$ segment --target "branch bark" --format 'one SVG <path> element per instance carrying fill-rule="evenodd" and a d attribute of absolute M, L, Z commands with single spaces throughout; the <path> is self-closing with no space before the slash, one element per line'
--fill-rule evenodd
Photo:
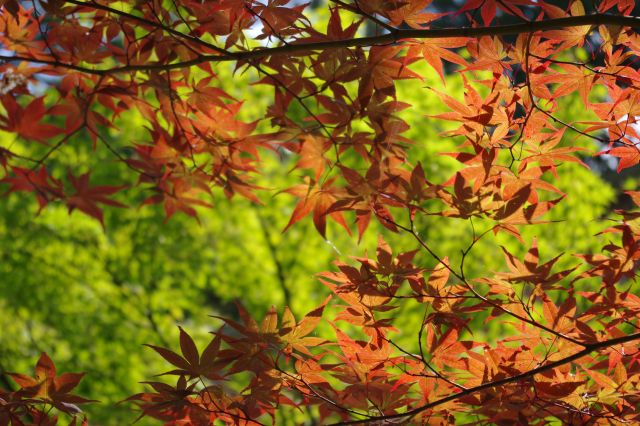
<path fill-rule="evenodd" d="M 241 62 L 279 55 L 307 54 L 313 51 L 322 51 L 332 49 L 356 47 L 366 47 L 407 42 L 413 39 L 437 39 L 459 37 L 477 38 L 487 36 L 513 35 L 548 30 L 582 26 L 608 25 L 635 28 L 640 28 L 640 17 L 602 14 L 592 14 L 590 15 L 576 16 L 514 24 L 483 27 L 446 28 L 438 29 L 396 29 L 388 33 L 376 36 L 308 43 L 294 41 L 282 46 L 244 51 L 227 52 L 220 48 L 218 54 L 203 54 L 186 61 L 137 65 L 128 65 L 106 69 L 96 69 L 64 62 L 19 56 L 0 55 L 0 60 L 9 61 L 24 61 L 71 69 L 89 74 L 100 75 L 138 71 L 151 71 L 181 69 L 209 62 Z M 157 23 L 145 20 L 145 23 L 159 27 L 173 35 L 194 42 L 198 39 Z M 208 49 L 216 48 L 210 43 L 206 43 Z M 142 19 L 133 15 L 127 19 Z M 82 6 L 94 7 L 87 3 Z M 73 2 L 79 4 L 85 2 Z"/>

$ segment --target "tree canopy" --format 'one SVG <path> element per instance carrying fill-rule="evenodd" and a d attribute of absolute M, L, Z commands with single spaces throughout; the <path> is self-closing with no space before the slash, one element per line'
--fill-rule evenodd
<path fill-rule="evenodd" d="M 640 161 L 637 107 L 640 10 L 634 1 L 432 0 L 383 1 L 195 0 L 108 1 L 104 0 L 3 0 L 0 4 L 0 206 L 1 306 L 0 368 L 4 373 L 0 393 L 0 424 L 86 423 L 80 404 L 98 424 L 119 424 L 139 417 L 150 424 L 423 424 L 616 424 L 640 420 L 639 296 L 636 281 L 640 242 L 637 166 Z M 67 369 L 88 374 L 58 373 L 54 360 Z M 27 371 L 36 362 L 35 377 L 7 371 Z"/>

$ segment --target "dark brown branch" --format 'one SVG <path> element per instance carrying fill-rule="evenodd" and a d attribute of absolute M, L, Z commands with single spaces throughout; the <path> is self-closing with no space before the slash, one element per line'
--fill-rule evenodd
<path fill-rule="evenodd" d="M 472 27 L 435 29 L 399 29 L 382 35 L 349 39 L 307 43 L 293 43 L 282 46 L 267 48 L 262 48 L 246 51 L 227 52 L 213 55 L 204 54 L 186 61 L 167 63 L 156 63 L 140 65 L 127 65 L 105 69 L 95 69 L 53 60 L 47 60 L 18 56 L 0 55 L 0 60 L 11 61 L 19 60 L 65 68 L 96 75 L 112 74 L 121 72 L 165 70 L 185 68 L 208 62 L 239 61 L 248 61 L 271 56 L 301 54 L 313 51 L 322 51 L 331 49 L 355 47 L 365 47 L 405 42 L 414 39 L 435 39 L 459 37 L 479 38 L 485 36 L 491 36 L 510 35 L 580 26 L 609 25 L 636 28 L 640 28 L 640 17 L 600 14 L 588 15 L 553 19 L 515 24 L 470 28 Z M 194 41 L 193 37 L 156 24 L 173 34 L 175 32 Z M 83 6 L 94 7 L 94 5 L 86 3 Z M 214 45 L 207 44 L 210 49 Z"/>
<path fill-rule="evenodd" d="M 426 404 L 403 413 L 383 416 L 371 417 L 366 419 L 335 423 L 331 426 L 346 425 L 365 424 L 387 420 L 398 419 L 409 419 L 418 414 L 424 411 L 475 393 L 491 388 L 501 386 L 530 378 L 541 373 L 561 366 L 581 358 L 595 351 L 608 348 L 617 345 L 636 340 L 640 340 L 640 333 L 636 333 L 629 335 L 598 342 L 588 345 L 582 350 L 574 354 L 519 374 L 499 380 L 494 380 Z"/>

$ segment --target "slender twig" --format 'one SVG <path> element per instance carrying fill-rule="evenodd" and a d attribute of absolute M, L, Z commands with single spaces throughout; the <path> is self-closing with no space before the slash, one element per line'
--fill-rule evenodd
<path fill-rule="evenodd" d="M 366 18 L 376 24 L 384 28 L 390 32 L 398 30 L 397 28 L 383 21 L 375 16 L 368 13 L 362 10 L 357 1 L 355 5 L 348 4 L 340 0 L 330 0 L 330 1 L 339 5 L 344 9 L 348 10 L 352 12 L 360 15 Z"/>
<path fill-rule="evenodd" d="M 601 143 L 605 144 L 607 141 L 599 137 L 592 135 L 577 128 L 573 125 L 558 118 L 549 112 L 539 106 L 534 97 L 533 90 L 529 73 L 530 63 L 530 47 L 533 34 L 529 32 L 525 48 L 525 84 L 528 90 L 529 98 L 532 105 L 532 108 L 540 112 L 550 118 L 554 123 L 558 123 L 564 127 L 569 129 L 578 134 L 588 137 Z"/>
<path fill-rule="evenodd" d="M 175 37 L 183 39 L 205 47 L 224 55 L 230 54 L 227 50 L 198 38 L 181 32 L 160 23 L 106 6 L 98 3 L 73 0 L 67 0 L 66 3 L 72 4 L 83 7 L 105 11 L 127 19 L 133 20 L 141 24 L 147 25 L 166 32 Z"/>
<path fill-rule="evenodd" d="M 462 282 L 478 299 L 510 316 L 526 323 L 532 326 L 547 332 L 572 343 L 584 347 L 588 347 L 587 343 L 581 342 L 566 335 L 528 318 L 522 316 L 506 308 L 499 303 L 492 300 L 480 294 L 467 280 L 463 275 L 455 270 L 449 265 L 436 253 L 430 247 L 420 236 L 414 229 L 413 220 L 410 228 L 402 225 L 395 222 L 389 221 L 399 228 L 411 234 L 416 240 L 434 259 L 445 267 L 448 271 Z"/>

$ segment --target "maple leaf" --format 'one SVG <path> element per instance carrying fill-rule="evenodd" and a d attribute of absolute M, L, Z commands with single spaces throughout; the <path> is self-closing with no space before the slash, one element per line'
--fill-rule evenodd
<path fill-rule="evenodd" d="M 298 168 L 304 168 L 314 170 L 314 179 L 318 181 L 329 161 L 324 156 L 325 152 L 331 147 L 330 141 L 325 138 L 312 135 L 306 135 L 301 141 L 302 145 L 299 152 L 300 158 L 296 166 Z"/>
<path fill-rule="evenodd" d="M 602 253 L 597 254 L 575 255 L 584 260 L 593 267 L 582 275 L 585 277 L 591 277 L 600 276 L 606 286 L 612 286 L 624 278 L 634 277 L 640 256 L 640 239 L 629 224 L 624 224 L 616 226 L 607 229 L 602 233 L 611 233 L 622 234 L 622 240 L 620 244 L 609 243 L 602 248 Z"/>
<path fill-rule="evenodd" d="M 90 186 L 90 171 L 77 177 L 72 175 L 70 171 L 68 177 L 75 190 L 75 192 L 67 197 L 66 202 L 70 213 L 76 208 L 99 221 L 104 228 L 103 211 L 98 207 L 98 203 L 104 204 L 116 207 L 125 207 L 125 205 L 107 197 L 125 188 L 122 186 Z"/>
<path fill-rule="evenodd" d="M 516 5 L 524 6 L 535 5 L 537 2 L 530 0 L 512 0 L 505 2 L 498 0 L 467 0 L 463 6 L 457 10 L 458 14 L 472 10 L 479 9 L 482 18 L 485 25 L 490 25 L 495 18 L 497 9 L 499 8 L 504 12 L 518 17 L 524 20 L 528 20 L 523 12 Z"/>
<path fill-rule="evenodd" d="M 19 105 L 14 97 L 10 95 L 0 97 L 0 101 L 6 110 L 6 116 L 0 118 L 0 129 L 10 132 L 14 132 L 24 138 L 33 140 L 46 145 L 47 141 L 62 133 L 64 130 L 50 124 L 40 123 L 46 115 L 47 111 L 44 104 L 44 97 L 35 98 L 24 108 Z"/>
<path fill-rule="evenodd" d="M 350 232 L 348 227 L 341 212 L 329 211 L 339 197 L 342 191 L 332 186 L 335 179 L 330 179 L 325 182 L 320 184 L 309 178 L 306 178 L 307 183 L 295 186 L 285 191 L 301 199 L 297 204 L 292 214 L 289 222 L 283 232 L 307 215 L 313 212 L 313 223 L 320 234 L 325 238 L 326 230 L 326 216 L 328 215 L 342 226 L 349 232 Z"/>
<path fill-rule="evenodd" d="M 408 1 L 396 9 L 389 10 L 386 14 L 390 20 L 390 24 L 395 27 L 399 26 L 404 22 L 412 28 L 421 28 L 425 25 L 440 18 L 446 14 L 424 12 L 427 8 L 434 0 L 414 0 L 412 1 Z"/>
<path fill-rule="evenodd" d="M 445 79 L 442 59 L 449 62 L 464 66 L 468 65 L 465 60 L 452 50 L 466 45 L 468 39 L 461 37 L 459 38 L 438 39 L 422 40 L 410 46 L 408 52 L 408 57 L 414 57 L 419 51 L 423 57 L 433 68 L 439 75 L 443 83 L 445 83 Z"/>
<path fill-rule="evenodd" d="M 530 139 L 531 143 L 524 149 L 531 154 L 522 159 L 520 170 L 523 171 L 525 167 L 531 163 L 536 162 L 543 168 L 557 175 L 556 169 L 556 165 L 565 162 L 571 162 L 576 163 L 588 169 L 588 166 L 573 153 L 584 151 L 579 147 L 563 147 L 559 146 L 562 140 L 564 133 L 564 129 L 551 133 L 540 133 Z"/>
<path fill-rule="evenodd" d="M 529 282 L 546 290 L 554 288 L 554 285 L 566 277 L 578 267 L 578 266 L 551 274 L 551 270 L 561 257 L 562 255 L 557 256 L 542 264 L 540 264 L 538 245 L 535 238 L 531 246 L 524 257 L 524 261 L 520 261 L 503 247 L 502 248 L 508 266 L 511 272 L 505 273 L 499 273 L 495 276 L 514 282 Z"/>
<path fill-rule="evenodd" d="M 623 14 L 629 14 L 632 12 L 635 2 L 631 0 L 603 0 L 600 4 L 597 11 L 602 13 L 612 8 L 617 6 L 618 11 Z"/>
<path fill-rule="evenodd" d="M 363 77 L 359 86 L 359 98 L 363 100 L 370 97 L 373 92 L 378 91 L 392 94 L 395 92 L 394 85 L 395 80 L 402 79 L 423 79 L 420 75 L 410 69 L 408 65 L 416 59 L 410 56 L 402 57 L 398 55 L 403 50 L 398 46 L 373 46 L 369 52 L 367 63 L 362 65 L 362 73 Z"/>
<path fill-rule="evenodd" d="M 342 18 L 340 12 L 340 8 L 336 7 L 330 7 L 330 16 L 327 25 L 326 34 L 316 30 L 313 25 L 305 25 L 307 33 L 310 33 L 309 37 L 304 39 L 305 41 L 312 42 L 316 42 L 329 39 L 336 40 L 342 40 L 354 37 L 363 20 L 361 19 L 356 20 L 347 27 L 343 26 Z"/>
<path fill-rule="evenodd" d="M 138 418 L 138 420 L 145 416 L 149 416 L 155 418 L 163 420 L 175 420 L 178 425 L 181 419 L 188 418 L 188 407 L 192 406 L 192 402 L 187 398 L 194 394 L 195 383 L 188 384 L 184 376 L 180 376 L 175 386 L 160 382 L 143 382 L 151 387 L 156 392 L 148 392 L 136 394 L 131 396 L 125 400 L 135 402 L 142 412 Z"/>
<path fill-rule="evenodd" d="M 40 356 L 35 368 L 35 374 L 33 377 L 18 373 L 7 373 L 21 388 L 16 392 L 20 397 L 40 400 L 52 405 L 61 411 L 70 414 L 75 414 L 81 411 L 75 404 L 82 404 L 96 401 L 84 398 L 70 393 L 79 383 L 82 379 L 85 373 L 65 373 L 57 375 L 56 368 L 52 360 L 44 351 Z"/>
<path fill-rule="evenodd" d="M 209 188 L 204 182 L 207 178 L 202 175 L 193 175 L 185 177 L 183 177 L 178 174 L 166 176 L 156 188 L 161 193 L 144 201 L 145 204 L 163 202 L 166 220 L 170 219 L 176 212 L 180 211 L 191 217 L 197 218 L 197 213 L 194 206 L 198 206 L 211 207 L 211 205 L 199 198 L 200 194 L 210 192 Z M 236 180 L 232 174 L 228 176 L 229 191 L 233 193 L 233 189 L 242 191 L 250 198 L 252 197 L 245 191 L 249 189 L 240 180 Z"/>
<path fill-rule="evenodd" d="M 256 38 L 260 39 L 275 35 L 280 37 L 285 35 L 289 32 L 289 28 L 295 23 L 300 20 L 306 20 L 302 12 L 307 6 L 307 4 L 296 5 L 292 7 L 284 7 L 289 1 L 273 0 L 268 0 L 266 5 L 259 4 L 253 8 L 260 18 L 265 24 L 261 35 Z"/>
<path fill-rule="evenodd" d="M 570 64 L 559 64 L 558 66 L 565 72 L 551 73 L 535 80 L 536 84 L 543 85 L 557 83 L 552 96 L 548 99 L 552 100 L 571 94 L 578 91 L 582 98 L 585 105 L 589 105 L 588 97 L 594 84 L 597 80 L 597 76 L 589 72 L 585 73 L 583 69 L 577 66 Z"/>
<path fill-rule="evenodd" d="M 188 376 L 194 378 L 202 376 L 211 380 L 222 380 L 224 376 L 220 375 L 221 366 L 219 357 L 222 340 L 220 334 L 216 333 L 214 337 L 200 355 L 195 343 L 189 334 L 180 326 L 180 345 L 182 356 L 168 349 L 152 345 L 145 345 L 155 351 L 173 366 L 178 368 L 164 373 L 168 375 Z"/>
<path fill-rule="evenodd" d="M 640 149 L 635 145 L 627 146 L 621 146 L 610 149 L 599 153 L 599 155 L 607 154 L 618 158 L 619 160 L 617 168 L 617 171 L 620 172 L 625 169 L 632 167 L 640 163 Z"/>
<path fill-rule="evenodd" d="M 324 308 L 331 298 L 329 297 L 319 306 L 310 312 L 298 323 L 297 323 L 290 309 L 286 307 L 282 315 L 281 326 L 278 332 L 282 341 L 286 345 L 283 350 L 286 354 L 294 350 L 308 356 L 313 356 L 309 349 L 318 347 L 326 342 L 326 339 L 318 337 L 309 336 L 316 328 L 321 321 Z"/>
<path fill-rule="evenodd" d="M 499 124 L 499 118 L 495 104 L 499 97 L 499 93 L 495 92 L 490 94 L 484 101 L 477 90 L 466 81 L 465 82 L 464 103 L 457 100 L 448 94 L 436 91 L 440 98 L 452 111 L 435 115 L 434 117 L 446 120 L 464 123 L 457 130 L 450 133 L 463 135 L 470 140 L 474 142 L 482 138 L 486 131 L 486 126 L 494 124 Z"/>
<path fill-rule="evenodd" d="M 551 30 L 545 33 L 545 37 L 554 41 L 562 43 L 557 49 L 563 50 L 574 46 L 581 47 L 584 43 L 588 35 L 592 30 L 592 26 L 587 25 L 583 26 L 576 26 L 569 28 L 557 30 Z M 568 13 L 556 6 L 544 2 L 541 6 L 547 15 L 552 18 L 558 18 L 572 16 L 580 16 L 585 15 L 585 10 L 582 1 L 572 1 Z"/>
<path fill-rule="evenodd" d="M 9 175 L 4 177 L 0 182 L 11 185 L 7 192 L 8 193 L 19 191 L 34 193 L 38 202 L 41 211 L 49 202 L 64 197 L 62 182 L 50 176 L 48 172 L 44 166 L 37 171 L 14 166 L 10 168 L 14 176 Z"/>

